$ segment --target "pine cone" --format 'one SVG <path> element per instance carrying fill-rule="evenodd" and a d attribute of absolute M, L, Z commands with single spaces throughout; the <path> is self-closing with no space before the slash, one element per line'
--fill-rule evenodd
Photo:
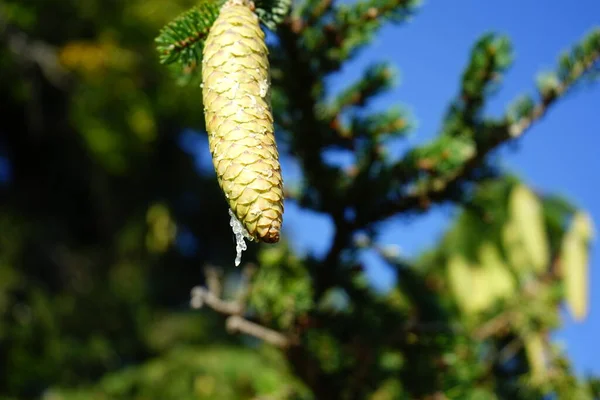
<path fill-rule="evenodd" d="M 211 28 L 204 46 L 202 69 L 204 110 L 211 152 L 219 183 L 235 216 L 254 239 L 272 243 L 279 241 L 283 210 L 283 185 L 274 132 L 270 101 L 270 85 L 268 52 L 258 18 L 252 10 L 253 4 L 244 0 L 229 0 L 223 6 L 217 19 Z"/>

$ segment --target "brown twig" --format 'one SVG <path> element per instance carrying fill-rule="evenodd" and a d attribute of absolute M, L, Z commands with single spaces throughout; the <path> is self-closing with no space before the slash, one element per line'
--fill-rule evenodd
<path fill-rule="evenodd" d="M 212 265 L 208 265 L 204 268 L 204 272 L 208 289 L 211 293 L 217 297 L 220 297 L 222 293 L 222 286 L 221 282 L 222 278 L 222 270 Z"/>
<path fill-rule="evenodd" d="M 284 335 L 276 331 L 250 321 L 238 315 L 232 315 L 227 319 L 226 324 L 227 330 L 233 333 L 240 332 L 260 339 L 275 346 L 282 348 L 287 348 L 290 344 L 290 340 Z"/>
<path fill-rule="evenodd" d="M 484 340 L 494 335 L 509 325 L 514 318 L 516 314 L 513 310 L 509 310 L 509 311 L 502 313 L 491 319 L 485 323 L 474 332 L 474 338 L 478 340 Z"/>
<path fill-rule="evenodd" d="M 198 286 L 194 287 L 191 291 L 191 297 L 190 304 L 192 308 L 197 309 L 201 308 L 205 305 L 218 312 L 229 316 L 226 321 L 227 330 L 232 333 L 241 332 L 257 338 L 281 348 L 285 348 L 289 346 L 292 341 L 282 334 L 276 331 L 253 322 L 246 319 L 242 316 L 245 310 L 245 304 L 249 289 L 249 283 L 248 282 L 255 270 L 255 266 L 250 264 L 245 267 L 243 271 L 243 278 L 246 282 L 245 288 L 235 301 L 229 301 L 221 299 L 220 296 L 222 286 L 220 281 L 221 277 L 218 268 L 210 266 L 205 267 L 205 271 L 209 288 Z"/>
<path fill-rule="evenodd" d="M 243 305 L 236 301 L 227 301 L 221 299 L 204 287 L 197 286 L 192 289 L 190 304 L 192 308 L 197 309 L 201 308 L 205 305 L 220 313 L 230 315 L 240 315 L 243 311 Z"/>

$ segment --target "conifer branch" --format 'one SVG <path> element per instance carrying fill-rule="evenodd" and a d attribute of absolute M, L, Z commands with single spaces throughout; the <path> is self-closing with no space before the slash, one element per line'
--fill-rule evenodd
<path fill-rule="evenodd" d="M 291 24 L 283 24 L 279 32 L 284 68 L 288 69 L 287 81 L 279 83 L 286 88 L 289 101 L 290 115 L 298 115 L 290 124 L 294 127 L 293 148 L 302 164 L 309 186 L 316 189 L 313 193 L 313 199 L 305 196 L 302 201 L 316 209 L 335 211 L 340 206 L 335 201 L 327 202 L 330 204 L 321 204 L 323 194 L 328 193 L 338 177 L 337 173 L 326 166 L 322 159 L 321 150 L 326 147 L 326 141 L 336 134 L 336 130 L 315 115 L 317 107 L 317 97 L 318 77 L 316 71 L 311 66 L 312 60 L 306 57 L 307 53 L 303 46 L 301 36 L 293 30 Z"/>
<path fill-rule="evenodd" d="M 372 138 L 377 138 L 388 135 L 399 135 L 407 133 L 412 127 L 410 116 L 406 111 L 397 108 L 393 108 L 384 112 L 376 113 L 366 117 L 356 116 L 352 119 L 350 131 L 354 132 L 354 136 L 366 136 Z"/>
<path fill-rule="evenodd" d="M 494 83 L 499 82 L 503 72 L 510 66 L 513 58 L 511 46 L 508 38 L 491 34 L 487 34 L 477 41 L 472 52 L 470 62 L 462 76 L 461 88 L 459 96 L 452 104 L 445 120 L 443 130 L 451 135 L 458 135 L 477 123 L 486 100 L 494 87 Z"/>
<path fill-rule="evenodd" d="M 563 96 L 590 71 L 597 67 L 600 57 L 600 30 L 595 30 L 584 40 L 581 46 L 587 49 L 585 52 L 574 50 L 568 58 L 569 70 L 560 70 L 552 87 L 540 87 L 540 102 L 536 105 L 523 108 L 517 116 L 506 115 L 501 122 L 488 122 L 483 128 L 482 134 L 478 136 L 472 152 L 461 164 L 444 175 L 428 177 L 414 189 L 410 190 L 396 201 L 387 202 L 380 207 L 370 216 L 369 223 L 379 221 L 396 214 L 413 210 L 425 210 L 432 203 L 441 202 L 452 198 L 472 172 L 484 162 L 487 156 L 503 144 L 520 137 L 537 121 L 542 118 L 556 101 Z M 409 166 L 412 162 L 405 159 L 398 164 L 396 171 L 402 173 L 401 168 Z M 561 65 L 567 64 L 563 59 Z M 579 45 L 574 49 L 580 49 Z"/>
<path fill-rule="evenodd" d="M 303 13 L 305 21 L 305 26 L 311 26 L 315 24 L 324 14 L 331 10 L 333 4 L 333 0 L 315 0 L 311 1 L 306 1 L 303 9 Z"/>
<path fill-rule="evenodd" d="M 307 1 L 300 15 L 287 20 L 286 23 L 291 31 L 305 39 L 315 60 L 319 60 L 321 73 L 329 73 L 338 69 L 342 62 L 350 58 L 361 48 L 370 42 L 377 31 L 386 21 L 402 22 L 412 15 L 420 2 L 416 0 L 363 0 L 350 5 L 332 6 L 331 1 L 325 0 L 321 2 Z"/>
<path fill-rule="evenodd" d="M 366 35 L 364 43 L 368 42 L 372 33 L 377 29 L 387 20 L 391 20 L 395 22 L 401 22 L 412 16 L 420 1 L 416 0 L 366 0 L 358 2 L 350 7 L 338 7 L 335 18 L 337 23 L 327 25 L 326 28 L 330 33 L 343 40 L 349 37 Z"/>
<path fill-rule="evenodd" d="M 331 131 L 326 144 L 340 147 L 351 150 L 355 150 L 355 139 L 359 137 L 368 137 L 373 138 L 377 136 L 376 130 L 383 132 L 405 131 L 408 127 L 405 118 L 399 115 L 396 109 L 392 114 L 384 113 L 379 114 L 371 118 L 354 117 L 350 126 L 346 126 L 341 122 L 343 113 L 352 107 L 364 107 L 369 100 L 392 86 L 394 77 L 393 70 L 385 63 L 379 63 L 368 68 L 361 79 L 341 92 L 331 104 L 325 105 L 316 105 L 318 117 L 327 123 Z"/>
<path fill-rule="evenodd" d="M 202 49 L 211 27 L 217 18 L 224 0 L 201 0 L 198 5 L 181 14 L 163 28 L 155 40 L 161 63 L 166 64 L 178 63 L 184 73 L 188 75 L 200 65 Z M 292 0 L 255 0 L 255 11 L 261 22 L 271 30 L 275 30 L 277 25 L 281 23 L 290 10 Z"/>
<path fill-rule="evenodd" d="M 255 11 L 262 23 L 272 31 L 276 31 L 278 25 L 283 22 L 283 21 L 288 14 L 291 8 L 292 0 L 255 0 L 254 2 L 256 7 Z"/>
<path fill-rule="evenodd" d="M 219 12 L 220 2 L 207 0 L 201 2 L 199 5 L 181 14 L 168 24 L 161 30 L 159 35 L 155 40 L 162 65 L 177 62 L 184 68 L 188 68 L 199 64 L 201 57 L 201 49 L 212 25 L 216 19 Z"/>
<path fill-rule="evenodd" d="M 394 73 L 392 69 L 385 63 L 379 63 L 367 68 L 360 80 L 342 91 L 331 105 L 324 107 L 328 116 L 336 116 L 350 107 L 364 106 L 367 101 L 389 88 L 393 85 Z"/>

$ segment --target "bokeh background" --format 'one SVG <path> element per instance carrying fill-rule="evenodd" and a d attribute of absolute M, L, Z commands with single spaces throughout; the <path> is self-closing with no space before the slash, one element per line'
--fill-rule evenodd
<path fill-rule="evenodd" d="M 218 266 L 224 294 L 235 298 L 243 289 L 248 277 L 233 268 L 234 248 L 226 205 L 214 176 L 204 128 L 199 82 L 179 86 L 176 72 L 159 63 L 153 40 L 163 25 L 195 3 L 191 1 L 41 0 L 6 1 L 0 3 L 0 392 L 1 399 L 172 398 L 286 398 L 310 396 L 301 381 L 312 383 L 289 358 L 270 347 L 262 348 L 255 339 L 227 332 L 224 317 L 210 309 L 194 310 L 189 308 L 190 291 L 194 285 L 209 285 L 205 266 Z M 600 2 L 585 0 L 570 5 L 560 1 L 460 1 L 426 3 L 403 25 L 385 24 L 368 47 L 344 64 L 338 73 L 323 78 L 326 91 L 331 98 L 362 74 L 373 61 L 389 61 L 399 72 L 396 86 L 367 103 L 361 113 L 381 111 L 396 103 L 411 112 L 414 127 L 406 137 L 385 144 L 392 157 L 400 157 L 437 136 L 449 103 L 460 89 L 460 78 L 476 39 L 490 31 L 508 35 L 512 42 L 516 59 L 484 110 L 498 117 L 518 94 L 535 90 L 535 75 L 555 68 L 557 57 L 600 23 Z M 600 86 L 590 80 L 569 93 L 517 143 L 504 147 L 495 155 L 502 170 L 514 173 L 536 192 L 563 195 L 600 222 L 600 192 L 598 188 L 600 125 L 597 120 Z M 243 258 L 271 274 L 259 291 L 250 295 L 257 320 L 283 332 L 313 308 L 308 271 L 329 253 L 336 227 L 331 215 L 309 209 L 292 196 L 286 202 L 283 245 L 272 249 L 252 243 Z M 588 315 L 577 323 L 561 305 L 559 313 L 562 326 L 550 334 L 566 351 L 579 378 L 600 374 L 596 345 L 600 329 L 600 249 L 592 245 L 590 258 Z M 434 205 L 427 213 L 385 220 L 372 241 L 412 261 L 436 246 L 463 209 L 453 204 Z M 355 254 L 364 269 L 367 285 L 378 295 L 387 296 L 398 288 L 398 272 L 372 248 Z M 282 165 L 285 183 L 292 188 L 301 186 L 305 175 L 291 139 L 282 136 Z M 348 169 L 356 161 L 347 151 L 325 150 L 323 156 L 328 164 Z M 283 276 L 271 271 L 285 264 Z M 260 393 L 275 393 L 280 397 L 259 397 Z M 337 359 L 334 352 L 324 358 Z"/>

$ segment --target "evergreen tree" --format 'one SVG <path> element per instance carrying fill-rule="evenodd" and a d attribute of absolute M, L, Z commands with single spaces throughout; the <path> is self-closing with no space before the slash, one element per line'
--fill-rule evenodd
<path fill-rule="evenodd" d="M 589 216 L 561 197 L 536 191 L 501 169 L 490 155 L 507 143 L 517 140 L 575 86 L 599 76 L 600 29 L 593 29 L 559 58 L 555 71 L 539 78 L 537 94 L 519 97 L 500 118 L 485 115 L 485 104 L 513 59 L 509 38 L 487 33 L 474 43 L 456 98 L 451 102 L 437 137 L 396 159 L 385 147 L 411 131 L 411 116 L 398 108 L 370 114 L 363 111 L 368 102 L 391 87 L 394 77 L 391 66 L 381 62 L 365 70 L 361 79 L 332 96 L 323 83 L 357 55 L 387 22 L 402 23 L 419 11 L 415 0 L 362 0 L 345 4 L 324 0 L 199 1 L 118 0 L 8 0 L 0 5 L 0 108 L 3 114 L 0 141 L 0 160 L 8 171 L 0 180 L 0 399 L 101 399 L 600 399 L 600 380 L 579 377 L 549 335 L 560 326 L 559 309 L 564 303 L 578 320 L 587 315 L 588 249 L 594 230 Z M 381 222 L 395 216 L 423 213 L 440 203 L 453 203 L 462 210 L 439 244 L 416 259 L 406 259 L 375 241 Z M 336 231 L 330 248 L 323 258 L 297 255 L 293 242 L 279 236 L 284 198 L 331 217 Z M 368 283 L 358 256 L 365 249 L 373 250 L 398 274 L 398 282 L 389 292 L 377 292 Z M 295 159 L 302 168 L 302 182 L 281 182 L 278 159 Z M 348 170 L 325 162 L 324 153 L 332 148 L 353 153 L 354 165 Z M 236 269 L 230 219 L 236 233 L 238 252 L 245 248 L 244 237 L 267 243 L 249 245 L 241 266 Z M 195 148 L 207 130 L 211 152 L 195 153 Z"/>

